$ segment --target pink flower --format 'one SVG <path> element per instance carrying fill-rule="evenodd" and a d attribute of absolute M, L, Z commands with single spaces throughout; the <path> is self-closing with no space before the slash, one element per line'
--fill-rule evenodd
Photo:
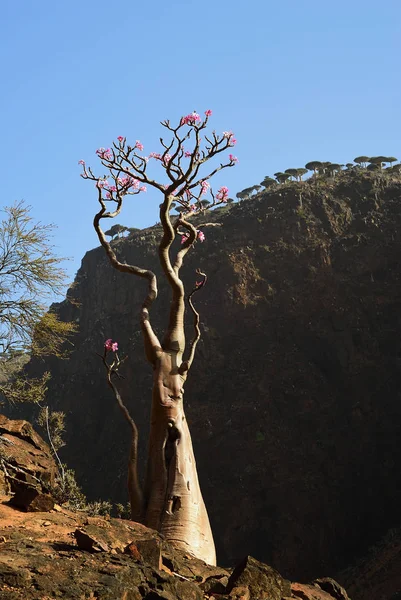
<path fill-rule="evenodd" d="M 206 118 L 207 117 L 208 117 L 212 115 L 212 110 L 209 109 L 205 111 Z"/>
<path fill-rule="evenodd" d="M 192 111 L 194 112 L 181 118 L 181 125 L 185 124 L 189 125 L 193 125 L 197 123 L 197 122 L 201 120 L 200 116 L 196 111 Z"/>
<path fill-rule="evenodd" d="M 134 147 L 135 149 L 136 147 L 139 151 L 143 151 L 144 147 L 142 143 L 138 140 L 137 139 Z"/>
<path fill-rule="evenodd" d="M 210 187 L 210 183 L 209 185 L 208 181 L 205 180 L 201 182 L 201 195 L 203 195 L 207 193 Z"/>
<path fill-rule="evenodd" d="M 237 141 L 233 136 L 230 140 L 230 144 L 228 145 L 233 146 L 237 143 Z"/>
<path fill-rule="evenodd" d="M 85 165 L 85 161 L 81 159 L 81 160 L 78 161 L 79 166 L 80 165 L 84 165 L 83 166 Z"/>
<path fill-rule="evenodd" d="M 205 236 L 203 232 L 199 230 L 197 230 L 197 239 L 201 242 L 203 242 L 205 240 Z"/>
<path fill-rule="evenodd" d="M 96 152 L 96 153 L 101 159 L 106 160 L 112 160 L 112 152 L 110 148 L 107 148 L 107 149 L 100 147 L 102 148 L 97 149 Z"/>
<path fill-rule="evenodd" d="M 231 154 L 229 154 L 229 158 L 230 162 L 236 163 L 238 162 L 238 158 L 235 156 Z"/>
<path fill-rule="evenodd" d="M 114 341 L 110 338 L 106 340 L 104 344 L 104 347 L 106 351 L 110 351 L 117 352 L 118 350 L 118 342 L 112 342 Z"/>
<path fill-rule="evenodd" d="M 167 153 L 164 157 L 164 159 L 163 160 L 165 165 L 169 165 L 168 164 L 171 160 L 171 155 Z"/>
<path fill-rule="evenodd" d="M 187 240 L 189 238 L 189 234 L 188 233 L 184 233 L 181 238 L 181 244 L 184 244 Z"/>
<path fill-rule="evenodd" d="M 198 281 L 195 283 L 195 287 L 198 288 L 202 286 L 203 285 L 203 281 Z"/>
<path fill-rule="evenodd" d="M 191 157 L 191 154 L 193 154 L 189 151 L 185 151 L 184 154 L 185 157 L 187 158 Z"/>
<path fill-rule="evenodd" d="M 109 192 L 106 193 L 106 198 L 109 199 L 113 198 L 112 197 L 112 194 Z"/>
<path fill-rule="evenodd" d="M 226 186 L 222 186 L 218 191 L 216 195 L 216 199 L 222 202 L 227 202 L 228 198 L 228 193 L 229 191 L 227 187 Z"/>
<path fill-rule="evenodd" d="M 233 136 L 233 132 L 231 131 L 223 131 L 223 137 L 228 139 L 229 138 Z"/>
<path fill-rule="evenodd" d="M 123 143 L 124 142 L 126 138 L 122 136 L 118 136 L 117 138 L 120 143 Z"/>
<path fill-rule="evenodd" d="M 147 190 L 146 186 L 141 186 L 139 189 L 140 192 L 146 192 Z"/>
<path fill-rule="evenodd" d="M 151 152 L 149 155 L 149 158 L 161 159 L 161 155 L 160 154 L 155 152 Z"/>
<path fill-rule="evenodd" d="M 107 188 L 109 187 L 109 182 L 105 179 L 99 179 L 96 184 L 96 187 L 100 189 Z"/>

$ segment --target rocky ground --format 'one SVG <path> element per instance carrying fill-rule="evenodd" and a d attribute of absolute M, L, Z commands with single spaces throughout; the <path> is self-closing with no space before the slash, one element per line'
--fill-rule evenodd
<path fill-rule="evenodd" d="M 53 497 L 60 485 L 56 476 L 57 469 L 48 446 L 25 420 L 9 420 L 0 414 L 0 600 L 55 600 L 59 598 L 83 600 L 94 598 L 105 600 L 199 600 L 203 599 L 276 600 L 299 598 L 306 600 L 348 600 L 347 593 L 332 579 L 320 579 L 309 585 L 292 584 L 271 567 L 247 555 L 234 569 L 225 569 L 208 565 L 190 555 L 176 549 L 155 531 L 133 521 L 103 517 L 92 517 L 84 510 L 75 510 L 56 504 Z"/>
<path fill-rule="evenodd" d="M 1 496 L 0 501 L 0 600 L 55 600 L 59 598 L 83 600 L 94 598 L 101 600 L 199 600 L 203 599 L 276 600 L 295 598 L 306 600 L 348 600 L 346 592 L 331 579 L 323 579 L 309 585 L 291 583 L 283 578 L 272 568 L 250 557 L 245 558 L 234 570 L 210 566 L 174 548 L 154 531 L 132 521 L 87 516 L 84 512 L 75 512 L 57 505 L 49 512 L 24 512 L 10 505 L 8 496 Z"/>

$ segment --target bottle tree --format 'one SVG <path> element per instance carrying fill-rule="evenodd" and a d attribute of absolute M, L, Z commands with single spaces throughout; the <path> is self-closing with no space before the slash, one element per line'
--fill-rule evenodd
<path fill-rule="evenodd" d="M 193 304 L 193 297 L 205 284 L 207 275 L 199 272 L 198 280 L 186 295 L 181 270 L 185 257 L 204 236 L 203 230 L 209 223 L 193 225 L 190 218 L 205 211 L 205 195 L 211 199 L 208 208 L 228 202 L 228 188 L 222 187 L 214 194 L 208 180 L 219 171 L 235 165 L 238 159 L 230 153 L 226 162 L 219 161 L 209 168 L 209 162 L 232 148 L 237 143 L 231 131 L 206 133 L 211 111 L 207 110 L 203 119 L 196 112 L 183 116 L 175 127 L 167 120 L 161 123 L 169 135 L 169 142 L 161 138 L 161 152 L 143 156 L 143 145 L 138 141 L 132 146 L 120 135 L 110 148 L 100 148 L 96 152 L 108 175 L 97 176 L 83 161 L 79 161 L 83 168 L 82 177 L 95 182 L 99 209 L 94 218 L 94 228 L 112 266 L 119 271 L 144 279 L 147 283 L 147 292 L 140 311 L 140 320 L 146 357 L 153 369 L 153 384 L 147 472 L 145 484 L 142 492 L 138 480 L 136 458 L 138 437 L 135 423 L 128 412 L 116 384 L 119 362 L 116 342 L 106 340 L 103 359 L 107 372 L 107 379 L 132 429 L 132 440 L 128 479 L 132 518 L 162 533 L 169 541 L 211 564 L 215 564 L 215 549 L 208 517 L 200 489 L 190 433 L 185 415 L 183 402 L 185 382 L 191 369 L 200 337 L 199 316 Z M 122 263 L 105 236 L 101 226 L 102 221 L 115 218 L 120 214 L 126 196 L 146 191 L 146 186 L 153 188 L 161 195 L 160 214 L 162 235 L 158 248 L 158 256 L 163 274 L 169 285 L 171 293 L 169 318 L 163 339 L 159 340 L 151 325 L 150 309 L 158 294 L 156 274 L 145 267 Z M 184 325 L 186 303 L 193 316 L 194 330 L 189 345 Z M 167 182 L 162 182 L 149 175 L 155 162 L 161 168 Z M 175 216 L 170 213 L 173 203 L 183 209 Z M 180 243 L 178 250 L 172 246 L 177 237 Z"/>

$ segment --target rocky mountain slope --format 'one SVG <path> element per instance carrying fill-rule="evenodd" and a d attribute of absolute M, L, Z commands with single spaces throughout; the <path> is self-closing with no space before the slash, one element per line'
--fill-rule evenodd
<path fill-rule="evenodd" d="M 245 552 L 276 567 L 287 578 L 307 580 L 344 569 L 400 520 L 401 483 L 400 322 L 401 296 L 401 183 L 399 175 L 365 170 L 341 172 L 334 178 L 281 185 L 215 214 L 224 227 L 211 229 L 185 263 L 185 280 L 192 286 L 196 266 L 208 272 L 208 285 L 195 299 L 202 318 L 202 339 L 186 388 L 187 416 L 191 426 L 202 489 L 211 519 L 220 564 L 235 564 Z M 149 414 L 151 374 L 144 358 L 137 315 L 145 290 L 143 281 L 112 271 L 101 247 L 87 253 L 66 301 L 55 307 L 62 318 L 80 323 L 70 360 L 50 360 L 30 366 L 32 370 L 51 369 L 49 400 L 54 408 L 67 412 L 68 440 L 61 457 L 73 468 L 88 497 L 124 501 L 129 432 L 106 385 L 99 356 L 105 339 L 112 336 L 128 356 L 121 388 L 141 431 L 140 457 L 144 465 Z M 155 252 L 159 231 L 156 226 L 113 242 L 120 258 L 159 272 Z M 166 286 L 160 278 L 160 295 L 151 312 L 156 329 L 162 329 L 167 317 Z"/>

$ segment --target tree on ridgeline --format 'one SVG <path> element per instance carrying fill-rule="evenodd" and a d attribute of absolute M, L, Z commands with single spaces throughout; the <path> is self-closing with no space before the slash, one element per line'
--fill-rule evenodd
<path fill-rule="evenodd" d="M 106 233 L 104 234 L 114 239 L 115 236 L 120 237 L 124 232 L 128 231 L 128 228 L 124 226 L 118 224 L 114 224 L 109 230 L 105 232 Z"/>
<path fill-rule="evenodd" d="M 305 167 L 308 171 L 313 171 L 316 176 L 318 173 L 318 169 L 321 168 L 323 163 L 319 161 L 311 161 L 306 164 Z"/>
<path fill-rule="evenodd" d="M 375 170 L 375 166 L 376 167 L 381 170 L 382 170 L 383 166 L 384 163 L 388 162 L 387 158 L 383 156 L 376 156 L 378 157 L 373 157 L 369 158 L 368 162 L 369 162 L 368 168 L 371 170 Z M 375 165 L 372 168 L 371 165 Z"/>
<path fill-rule="evenodd" d="M 298 168 L 297 170 L 296 168 L 298 181 L 302 181 L 302 178 L 306 173 L 307 175 L 308 169 L 304 168 Z"/>
<path fill-rule="evenodd" d="M 102 359 L 106 370 L 107 380 L 132 431 L 132 439 L 128 478 L 132 518 L 162 533 L 167 540 L 211 564 L 215 564 L 215 550 L 208 517 L 200 489 L 190 433 L 183 406 L 184 386 L 193 363 L 198 342 L 201 336 L 199 315 L 193 303 L 194 296 L 202 290 L 206 282 L 206 275 L 198 270 L 198 278 L 187 293 L 181 275 L 181 269 L 186 255 L 205 239 L 204 229 L 217 223 L 200 223 L 195 227 L 191 222 L 192 217 L 203 214 L 202 198 L 209 193 L 212 207 L 224 204 L 228 201 L 228 188 L 223 186 L 215 193 L 210 186 L 209 179 L 223 169 L 234 166 L 238 160 L 231 153 L 225 162 L 219 157 L 234 146 L 236 141 L 231 131 L 206 133 L 211 110 L 207 110 L 203 120 L 196 111 L 184 117 L 174 126 L 167 120 L 161 123 L 170 136 L 168 142 L 161 138 L 161 151 L 144 157 L 141 141 L 129 146 L 125 137 L 119 136 L 110 148 L 96 150 L 102 166 L 109 176 L 98 176 L 80 160 L 83 167 L 82 178 L 95 181 L 99 209 L 94 218 L 94 228 L 112 266 L 117 270 L 140 278 L 147 283 L 147 292 L 140 311 L 140 320 L 146 357 L 153 370 L 153 385 L 147 473 L 145 485 L 142 492 L 137 473 L 137 454 L 138 432 L 118 389 L 118 374 L 120 362 L 117 343 L 110 339 L 106 340 Z M 151 324 L 150 309 L 158 294 L 157 276 L 147 268 L 121 262 L 110 243 L 106 239 L 101 226 L 103 220 L 115 218 L 120 214 L 126 196 L 146 191 L 146 185 L 154 189 L 161 195 L 160 220 L 163 231 L 158 248 L 158 256 L 164 277 L 171 290 L 170 314 L 164 337 L 160 340 Z M 184 326 L 186 305 L 193 317 L 193 337 L 186 352 L 188 339 Z M 164 181 L 159 181 L 148 173 L 153 164 L 164 174 Z M 176 218 L 170 212 L 173 201 L 182 209 Z M 213 166 L 207 168 L 214 157 L 221 159 Z M 177 250 L 175 244 L 177 238 L 181 245 Z"/>
<path fill-rule="evenodd" d="M 286 182 L 291 176 L 289 173 L 278 172 L 274 174 L 274 176 L 279 183 L 282 184 Z"/>
<path fill-rule="evenodd" d="M 294 178 L 294 180 L 297 180 L 298 178 L 298 170 L 294 168 L 288 168 L 290 169 L 286 169 L 284 173 L 288 174 L 289 176 Z"/>
<path fill-rule="evenodd" d="M 370 158 L 366 156 L 359 156 L 355 158 L 354 157 L 354 162 L 365 168 L 366 168 L 367 164 L 370 160 Z"/>
<path fill-rule="evenodd" d="M 265 176 L 264 180 L 259 184 L 267 189 L 277 185 L 277 182 L 272 178 L 268 176 Z"/>

